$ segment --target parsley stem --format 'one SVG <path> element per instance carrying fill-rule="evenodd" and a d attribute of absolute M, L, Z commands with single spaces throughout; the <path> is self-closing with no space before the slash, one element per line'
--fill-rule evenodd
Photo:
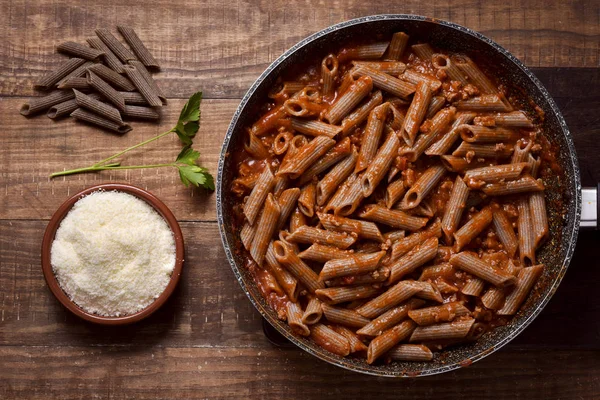
<path fill-rule="evenodd" d="M 101 166 L 107 162 L 112 160 L 130 151 L 159 139 L 175 131 L 172 129 L 159 135 L 137 144 L 128 148 L 109 157 L 94 164 L 93 167 L 97 167 Z"/>
<path fill-rule="evenodd" d="M 176 163 L 153 164 L 145 165 L 121 166 L 117 163 L 102 165 L 98 166 L 94 165 L 93 166 L 52 173 L 50 176 L 51 178 L 81 173 L 91 172 L 95 172 L 107 170 L 115 170 L 138 169 L 154 168 L 167 167 L 177 167 Z"/>

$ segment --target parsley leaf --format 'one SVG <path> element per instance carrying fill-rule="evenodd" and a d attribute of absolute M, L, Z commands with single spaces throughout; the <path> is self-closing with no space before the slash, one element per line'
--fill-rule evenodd
<path fill-rule="evenodd" d="M 215 190 L 214 180 L 211 174 L 207 172 L 206 168 L 199 167 L 195 165 L 184 165 L 182 166 L 177 166 L 181 180 L 187 187 L 191 184 L 197 187 L 203 186 L 201 187 L 211 190 Z"/>

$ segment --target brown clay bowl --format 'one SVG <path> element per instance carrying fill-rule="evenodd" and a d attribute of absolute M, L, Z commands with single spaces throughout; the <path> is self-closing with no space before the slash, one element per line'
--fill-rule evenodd
<path fill-rule="evenodd" d="M 173 214 L 165 204 L 152 194 L 140 188 L 126 184 L 102 184 L 85 189 L 66 200 L 53 215 L 45 231 L 42 243 L 42 270 L 46 281 L 51 291 L 60 303 L 74 314 L 90 322 L 106 325 L 119 325 L 130 324 L 146 318 L 162 306 L 173 292 L 179 281 L 181 275 L 184 257 L 184 245 L 183 236 L 178 223 Z M 107 191 L 118 191 L 133 195 L 143 200 L 153 207 L 165 220 L 174 234 L 176 253 L 175 266 L 168 285 L 159 297 L 147 307 L 133 314 L 117 317 L 109 317 L 101 316 L 87 312 L 72 301 L 60 286 L 54 274 L 50 260 L 50 250 L 57 230 L 62 220 L 78 200 L 87 195 L 101 189 Z"/>

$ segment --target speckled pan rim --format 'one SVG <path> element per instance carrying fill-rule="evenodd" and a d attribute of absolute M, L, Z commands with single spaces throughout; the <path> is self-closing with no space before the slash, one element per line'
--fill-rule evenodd
<path fill-rule="evenodd" d="M 581 188 L 580 173 L 574 143 L 566 123 L 560 111 L 546 89 L 530 70 L 514 56 L 494 41 L 475 31 L 454 23 L 422 16 L 401 14 L 387 14 L 362 17 L 333 25 L 306 38 L 295 45 L 274 61 L 259 77 L 252 85 L 243 98 L 233 117 L 224 140 L 219 160 L 216 203 L 219 228 L 226 255 L 236 278 L 252 304 L 271 325 L 290 341 L 308 353 L 334 365 L 353 371 L 381 377 L 411 377 L 416 375 L 392 370 L 386 371 L 370 369 L 368 365 L 347 365 L 333 355 L 313 349 L 285 330 L 280 328 L 274 318 L 251 295 L 247 289 L 241 273 L 230 250 L 233 243 L 228 242 L 223 214 L 223 192 L 222 181 L 224 172 L 225 158 L 239 118 L 260 85 L 283 61 L 308 44 L 331 33 L 352 26 L 375 21 L 418 21 L 434 23 L 450 28 L 471 36 L 486 44 L 501 54 L 523 72 L 546 100 L 558 121 L 564 136 L 573 173 L 572 179 L 568 184 L 573 187 L 575 196 L 570 203 L 574 217 L 571 233 L 563 237 L 563 243 L 567 243 L 560 273 L 553 282 L 546 295 L 527 318 L 491 347 L 471 357 L 470 362 L 479 361 L 507 344 L 526 328 L 540 313 L 555 293 L 565 274 L 573 255 L 578 235 L 581 211 Z M 458 362 L 422 371 L 417 376 L 427 376 L 451 371 L 468 365 Z"/>
<path fill-rule="evenodd" d="M 85 189 L 68 198 L 55 212 L 47 225 L 42 242 L 41 257 L 42 270 L 48 287 L 59 302 L 72 313 L 89 322 L 102 325 L 128 325 L 142 320 L 148 317 L 160 308 L 168 299 L 174 291 L 180 279 L 183 267 L 184 255 L 184 240 L 180 227 L 175 217 L 168 207 L 157 197 L 145 190 L 129 184 L 113 183 L 107 183 L 93 186 Z M 56 232 L 62 221 L 76 202 L 85 196 L 101 190 L 106 191 L 120 191 L 137 197 L 144 201 L 156 210 L 167 223 L 173 233 L 176 247 L 176 257 L 175 266 L 168 284 L 158 298 L 145 308 L 133 314 L 120 317 L 106 317 L 87 312 L 72 301 L 60 286 L 53 272 L 50 260 L 50 251 Z"/>

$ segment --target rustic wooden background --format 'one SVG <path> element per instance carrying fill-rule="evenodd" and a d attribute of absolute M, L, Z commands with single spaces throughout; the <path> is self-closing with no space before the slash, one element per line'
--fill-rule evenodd
<path fill-rule="evenodd" d="M 334 23 L 361 16 L 382 13 L 411 13 L 446 19 L 477 30 L 499 42 L 534 70 L 558 103 L 575 137 L 585 186 L 600 182 L 600 5 L 598 1 L 501 1 L 460 0 L 440 1 L 402 0 L 299 1 L 260 0 L 256 1 L 108 0 L 97 2 L 53 0 L 0 0 L 0 398 L 123 399 L 254 397 L 259 398 L 361 397 L 410 398 L 600 398 L 600 262 L 597 254 L 600 234 L 582 232 L 574 261 L 558 293 L 534 323 L 509 346 L 473 366 L 436 377 L 400 380 L 378 379 L 335 368 L 296 349 L 275 348 L 263 336 L 260 317 L 240 289 L 224 257 L 216 223 L 214 194 L 183 188 L 173 170 L 106 173 L 48 180 L 51 171 L 86 165 L 127 146 L 170 128 L 186 98 L 195 91 L 203 89 L 202 122 L 196 145 L 202 153 L 201 162 L 215 173 L 218 154 L 226 128 L 242 94 L 273 59 L 304 37 Z M 68 196 L 90 185 L 111 181 L 128 182 L 145 188 L 162 198 L 179 219 L 186 239 L 187 257 L 182 280 L 174 296 L 158 313 L 137 325 L 121 328 L 98 327 L 81 321 L 60 306 L 47 288 L 40 269 L 40 246 L 43 232 L 52 213 Z M 31 83 L 60 62 L 53 48 L 63 40 L 84 41 L 98 27 L 112 28 L 117 24 L 132 24 L 165 68 L 156 78 L 170 99 L 160 126 L 136 123 L 133 131 L 121 138 L 68 121 L 54 122 L 43 116 L 27 120 L 18 113 L 21 102 L 34 93 Z M 129 157 L 126 161 L 172 160 L 180 146 L 173 137 Z"/>

